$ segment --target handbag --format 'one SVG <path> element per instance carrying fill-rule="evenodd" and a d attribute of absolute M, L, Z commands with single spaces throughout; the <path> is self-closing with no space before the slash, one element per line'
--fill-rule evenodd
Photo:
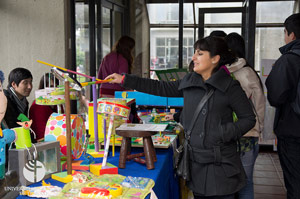
<path fill-rule="evenodd" d="M 175 150 L 174 155 L 174 163 L 177 176 L 182 177 L 184 180 L 189 181 L 190 179 L 189 157 L 189 149 L 190 147 L 189 142 L 192 130 L 200 112 L 203 107 L 208 100 L 212 95 L 214 91 L 214 89 L 210 89 L 204 96 L 199 103 L 195 112 L 193 116 L 192 120 L 190 124 L 190 128 L 185 133 L 185 139 L 182 145 L 181 145 Z"/>

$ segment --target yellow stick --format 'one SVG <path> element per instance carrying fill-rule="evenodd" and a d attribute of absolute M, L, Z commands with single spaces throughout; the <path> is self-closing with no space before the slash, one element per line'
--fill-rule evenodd
<path fill-rule="evenodd" d="M 60 69 L 64 71 L 66 71 L 68 70 L 62 67 L 57 66 L 49 63 L 47 63 L 43 61 L 37 60 L 37 62 L 47 65 L 53 67 Z"/>
<path fill-rule="evenodd" d="M 37 62 L 47 65 L 51 67 L 54 67 L 59 69 L 65 71 L 75 74 L 83 76 L 88 78 L 92 79 L 94 78 L 88 75 L 73 71 L 65 68 L 61 67 L 51 64 L 38 60 L 37 61 Z M 96 79 L 97 81 L 101 81 L 101 79 Z"/>

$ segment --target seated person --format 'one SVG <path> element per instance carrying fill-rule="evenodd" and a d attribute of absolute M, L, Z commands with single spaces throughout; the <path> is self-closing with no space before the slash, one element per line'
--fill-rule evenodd
<path fill-rule="evenodd" d="M 5 114 L 4 119 L 7 125 L 7 128 L 13 128 L 21 126 L 17 124 L 18 120 L 18 116 L 22 113 L 27 116 L 28 116 L 28 102 L 26 98 L 30 95 L 32 88 L 32 79 L 33 79 L 32 75 L 30 71 L 24 68 L 14 68 L 10 73 L 8 79 L 8 83 L 7 90 L 4 90 L 4 93 L 7 98 L 7 109 Z"/>
<path fill-rule="evenodd" d="M 43 141 L 44 137 L 46 124 L 50 116 L 53 112 L 57 112 L 57 106 L 55 105 L 48 105 L 50 106 L 44 105 L 40 105 L 36 104 L 35 100 L 34 100 L 30 108 L 29 113 L 29 117 L 33 122 L 31 127 L 33 131 L 34 131 L 36 135 L 36 140 L 34 141 Z M 43 75 L 41 79 L 40 78 L 39 88 L 37 89 L 43 89 L 46 87 L 54 87 L 54 75 L 50 73 L 46 73 L 48 74 Z M 59 81 L 57 78 L 55 81 L 56 86 L 58 85 Z"/>

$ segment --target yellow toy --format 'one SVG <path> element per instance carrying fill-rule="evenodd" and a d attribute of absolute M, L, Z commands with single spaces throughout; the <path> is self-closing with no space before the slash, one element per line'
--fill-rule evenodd
<path fill-rule="evenodd" d="M 51 177 L 52 179 L 65 183 L 71 182 L 73 180 L 73 176 L 71 175 L 68 175 L 67 172 L 59 172 L 61 173 L 52 174 Z M 72 175 L 74 173 L 74 171 L 72 171 Z"/>
<path fill-rule="evenodd" d="M 51 186 L 51 184 L 49 183 L 47 184 L 43 179 L 42 184 L 42 186 Z"/>
<path fill-rule="evenodd" d="M 89 186 L 81 188 L 80 197 L 97 198 L 107 199 L 112 197 L 114 198 L 119 196 L 122 195 L 122 186 L 120 185 L 114 184 L 110 186 L 108 185 L 99 185 L 94 182 L 89 184 L 87 185 Z"/>

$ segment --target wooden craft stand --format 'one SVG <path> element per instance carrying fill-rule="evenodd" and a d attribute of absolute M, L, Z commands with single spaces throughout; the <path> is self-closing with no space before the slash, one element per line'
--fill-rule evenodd
<path fill-rule="evenodd" d="M 149 169 L 154 169 L 154 164 L 157 160 L 155 149 L 153 145 L 152 138 L 150 137 L 158 132 L 150 131 L 138 131 L 120 130 L 116 130 L 117 134 L 123 137 L 120 151 L 119 164 L 119 168 L 125 168 L 126 162 L 126 160 L 133 160 L 140 163 L 146 164 L 148 170 Z M 142 137 L 143 139 L 143 144 L 144 152 L 142 153 L 134 154 L 130 154 L 131 152 L 131 138 L 133 137 Z M 140 157 L 145 156 L 145 160 Z"/>

